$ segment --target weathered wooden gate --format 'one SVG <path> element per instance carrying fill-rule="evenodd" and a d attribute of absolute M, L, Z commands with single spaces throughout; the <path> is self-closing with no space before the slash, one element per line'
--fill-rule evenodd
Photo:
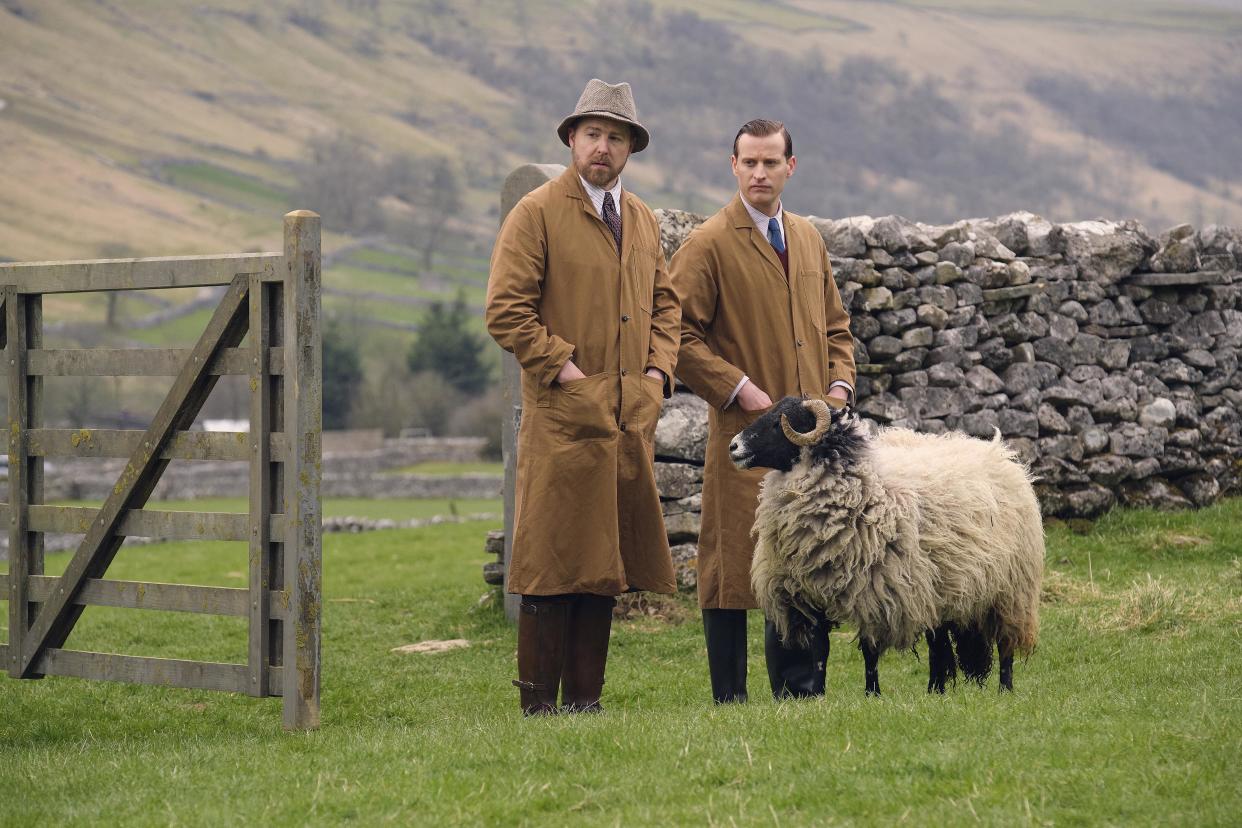
<path fill-rule="evenodd" d="M 321 577 L 321 443 L 320 218 L 314 213 L 299 210 L 284 217 L 284 253 L 1 265 L 3 368 L 8 377 L 9 500 L 0 510 L 9 538 L 9 573 L 0 577 L 0 593 L 8 598 L 9 638 L 0 655 L 11 677 L 31 679 L 51 675 L 229 691 L 258 696 L 283 696 L 284 726 L 293 729 L 315 728 L 319 721 Z M 228 289 L 193 349 L 60 350 L 42 348 L 42 295 L 55 293 L 174 288 L 223 284 Z M 247 664 L 208 663 L 62 649 L 75 623 L 87 605 L 245 616 L 250 620 Z M 43 380 L 47 376 L 176 376 L 147 430 L 73 430 L 43 428 Z M 120 581 L 103 578 L 126 536 L 249 541 L 249 587 L 244 589 Z M 249 514 L 146 511 L 142 509 L 168 463 L 172 460 L 245 460 L 249 462 Z M 43 458 L 70 456 L 129 458 L 109 497 L 100 509 L 43 505 Z M 221 375 L 249 376 L 250 433 L 187 432 Z M 85 535 L 61 577 L 44 576 L 43 535 L 46 531 Z"/>

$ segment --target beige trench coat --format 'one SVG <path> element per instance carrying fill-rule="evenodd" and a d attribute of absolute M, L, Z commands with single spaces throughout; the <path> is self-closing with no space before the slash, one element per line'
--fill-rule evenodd
<path fill-rule="evenodd" d="M 747 376 L 775 401 L 789 395 L 825 399 L 831 383 L 840 379 L 854 386 L 855 368 L 848 316 L 843 308 L 821 236 L 806 219 L 784 211 L 785 238 L 790 261 L 788 277 L 768 239 L 757 230 L 739 195 L 694 231 L 670 261 L 670 275 L 682 305 L 682 333 L 677 375 L 710 405 L 698 562 L 698 598 L 702 608 L 748 609 L 757 607 L 750 585 L 751 531 L 762 469 L 738 471 L 728 458 L 728 443 L 762 412 L 743 412 L 737 403 L 724 407 L 743 376 Z"/>
<path fill-rule="evenodd" d="M 507 589 L 512 593 L 543 595 L 574 593 L 616 595 L 633 589 L 672 593 L 676 584 L 654 476 L 654 432 L 664 398 L 671 393 L 679 336 L 679 306 L 668 279 L 655 216 L 641 200 L 624 190 L 621 200 L 622 246 L 620 257 L 611 232 L 598 216 L 573 167 L 526 196 L 513 209 L 500 231 L 491 261 L 486 314 L 488 330 L 501 347 L 514 353 L 522 368 L 522 419 L 519 430 L 515 530 Z M 570 356 L 587 377 L 561 385 L 554 380 Z M 644 374 L 647 367 L 659 368 L 668 379 L 663 383 Z"/>

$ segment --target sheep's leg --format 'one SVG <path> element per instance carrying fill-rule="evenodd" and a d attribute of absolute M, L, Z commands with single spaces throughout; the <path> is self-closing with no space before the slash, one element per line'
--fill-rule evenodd
<path fill-rule="evenodd" d="M 1013 691 L 1012 676 L 1014 649 L 1011 641 L 1003 637 L 998 641 L 1000 667 L 999 678 L 999 687 L 1001 691 Z"/>
<path fill-rule="evenodd" d="M 929 653 L 929 679 L 927 692 L 945 693 L 946 684 L 956 679 L 956 662 L 947 625 L 942 625 L 932 630 L 927 630 L 925 634 Z"/>
<path fill-rule="evenodd" d="M 770 619 L 765 622 L 765 659 L 774 698 L 778 700 L 789 698 L 810 698 L 824 695 L 826 683 L 826 661 L 829 655 L 830 645 L 829 633 L 833 625 L 821 612 L 814 612 L 814 619 L 803 619 L 802 627 L 806 630 L 808 641 L 805 647 L 794 640 L 781 641 L 775 625 Z"/>
<path fill-rule="evenodd" d="M 877 696 L 881 694 L 878 676 L 878 665 L 879 651 L 872 643 L 865 639 L 860 639 L 860 648 L 864 657 L 865 669 L 865 694 Z"/>
<path fill-rule="evenodd" d="M 952 625 L 950 629 L 955 643 L 956 659 L 959 667 L 964 676 L 982 687 L 991 671 L 993 656 L 993 641 L 980 625 L 962 626 Z"/>

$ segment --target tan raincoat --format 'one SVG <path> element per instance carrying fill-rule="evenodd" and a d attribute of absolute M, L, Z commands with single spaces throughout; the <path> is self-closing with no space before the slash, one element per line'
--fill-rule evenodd
<path fill-rule="evenodd" d="M 622 247 L 620 257 L 612 234 L 597 213 L 572 166 L 563 175 L 528 194 L 515 206 L 502 226 L 491 261 L 486 314 L 488 330 L 501 347 L 514 353 L 522 368 L 522 418 L 519 431 L 515 532 L 507 589 L 512 593 L 542 595 L 577 593 L 612 595 L 634 590 L 673 593 L 675 582 L 654 474 L 653 436 L 664 397 L 671 394 L 679 336 L 679 307 L 667 275 L 656 218 L 643 202 L 625 190 L 621 197 Z M 560 385 L 554 379 L 570 356 L 587 377 Z M 644 374 L 648 367 L 660 368 L 668 379 L 663 383 Z"/>
<path fill-rule="evenodd" d="M 750 586 L 751 534 L 759 483 L 766 469 L 737 470 L 728 458 L 728 446 L 733 437 L 763 412 L 743 412 L 737 402 L 723 408 L 744 374 L 775 401 L 789 395 L 825 399 L 831 383 L 840 379 L 854 386 L 855 370 L 848 316 L 843 308 L 821 236 L 809 221 L 785 211 L 783 217 L 789 264 L 788 277 L 771 243 L 757 230 L 739 194 L 729 204 L 695 230 L 670 261 L 670 274 L 682 305 L 682 333 L 677 375 L 711 406 L 697 566 L 699 601 L 702 608 L 748 609 L 758 607 Z"/>

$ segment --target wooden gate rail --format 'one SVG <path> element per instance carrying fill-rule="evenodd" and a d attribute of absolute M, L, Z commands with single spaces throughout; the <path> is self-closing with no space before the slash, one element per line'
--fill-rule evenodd
<path fill-rule="evenodd" d="M 257 696 L 283 696 L 284 726 L 294 729 L 316 728 L 319 720 L 321 576 L 321 442 L 320 223 L 317 214 L 298 210 L 286 216 L 284 253 L 0 265 L 0 327 L 9 395 L 9 493 L 0 515 L 9 532 L 9 574 L 0 576 L 0 591 L 9 601 L 9 641 L 0 647 L 0 660 L 14 679 L 53 675 L 232 691 Z M 42 294 L 173 288 L 224 284 L 228 288 L 195 347 L 188 349 L 42 349 Z M 63 645 L 88 604 L 248 617 L 249 632 L 246 664 L 224 664 L 67 650 Z M 146 430 L 43 428 L 42 378 L 46 376 L 174 376 L 171 388 Z M 233 588 L 119 581 L 102 577 L 127 537 L 248 541 L 249 587 Z M 249 513 L 195 513 L 143 509 L 167 464 L 172 460 L 245 460 L 251 469 Z M 43 505 L 43 460 L 47 457 L 129 458 L 105 503 L 99 509 Z M 249 433 L 188 432 L 220 375 L 248 376 L 251 402 Z M 84 535 L 61 577 L 44 576 L 42 537 L 46 531 Z"/>

